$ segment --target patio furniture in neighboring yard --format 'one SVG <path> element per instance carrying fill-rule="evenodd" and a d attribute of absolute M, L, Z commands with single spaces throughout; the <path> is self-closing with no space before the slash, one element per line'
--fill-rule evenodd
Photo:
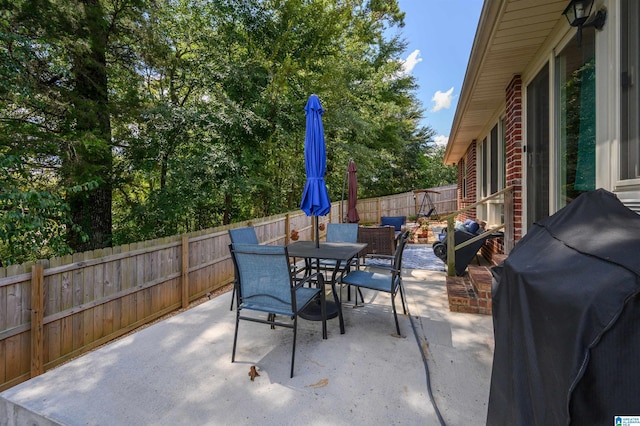
<path fill-rule="evenodd" d="M 345 284 L 368 289 L 390 293 L 397 333 L 400 336 L 400 331 L 395 302 L 395 296 L 399 290 L 404 314 L 407 314 L 402 283 L 402 255 L 409 236 L 409 231 L 405 231 L 400 237 L 397 249 L 396 249 L 392 266 L 388 268 L 380 267 L 383 271 L 381 272 L 374 272 L 362 270 L 357 270 L 349 272 L 341 278 L 341 282 Z"/>
<path fill-rule="evenodd" d="M 297 322 L 300 312 L 319 298 L 322 320 L 323 339 L 327 339 L 326 318 L 326 310 L 324 286 L 324 276 L 320 273 L 311 274 L 299 281 L 294 280 L 287 249 L 283 246 L 277 246 L 246 244 L 232 244 L 231 249 L 238 285 L 238 299 L 232 358 L 234 362 L 240 320 L 280 326 L 293 329 L 293 340 L 290 377 L 293 377 L 294 367 L 297 330 Z M 266 321 L 257 317 L 242 315 L 243 310 L 250 310 L 270 313 Z M 292 323 L 276 321 L 275 313 L 292 319 Z M 318 286 L 311 288 L 303 285 L 316 279 Z"/>
<path fill-rule="evenodd" d="M 414 199 L 421 193 L 423 194 L 423 198 L 419 207 L 416 213 L 417 218 L 432 218 L 438 221 L 439 217 L 435 205 L 431 199 L 429 193 L 440 194 L 440 192 L 432 190 L 426 189 L 421 189 L 419 190 L 414 190 Z"/>

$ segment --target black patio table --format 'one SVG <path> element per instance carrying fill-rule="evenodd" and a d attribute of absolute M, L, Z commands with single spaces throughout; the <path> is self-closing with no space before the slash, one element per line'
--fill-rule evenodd
<path fill-rule="evenodd" d="M 339 317 L 340 333 L 345 333 L 343 316 L 341 306 L 341 302 L 335 287 L 337 275 L 342 271 L 341 267 L 348 267 L 352 259 L 356 257 L 360 251 L 367 247 L 367 243 L 361 243 L 327 242 L 320 242 L 316 248 L 316 242 L 312 241 L 297 241 L 287 246 L 289 256 L 297 258 L 304 258 L 308 266 L 313 267 L 312 259 L 316 260 L 316 269 L 320 270 L 320 259 L 335 260 L 335 266 L 330 280 L 324 281 L 330 283 L 335 303 L 327 302 L 326 306 L 327 318 L 332 318 Z M 320 306 L 316 304 L 312 304 L 299 315 L 304 319 L 316 321 L 321 320 Z"/>

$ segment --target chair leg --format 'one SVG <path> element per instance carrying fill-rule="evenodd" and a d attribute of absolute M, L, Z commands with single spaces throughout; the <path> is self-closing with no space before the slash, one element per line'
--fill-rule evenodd
<path fill-rule="evenodd" d="M 399 285 L 400 294 L 403 310 L 403 312 L 406 316 L 407 312 L 405 302 L 405 297 L 403 289 L 403 285 L 402 280 L 400 280 Z"/>
<path fill-rule="evenodd" d="M 399 322 L 397 317 L 397 313 L 395 303 L 395 293 L 391 293 L 392 305 L 393 311 L 396 327 L 397 333 L 399 336 L 401 335 L 399 326 Z"/>
<path fill-rule="evenodd" d="M 293 345 L 292 350 L 291 365 L 290 378 L 292 378 L 294 373 L 295 352 L 296 345 L 297 329 L 297 315 L 295 315 L 294 318 L 293 323 L 294 321 L 293 328 Z"/>
<path fill-rule="evenodd" d="M 232 291 L 232 297 L 230 305 L 230 311 L 234 310 L 233 309 L 233 305 L 236 291 L 236 283 L 234 280 L 234 285 Z"/>
<path fill-rule="evenodd" d="M 322 327 L 323 339 L 326 340 L 327 338 L 327 325 L 326 321 L 327 317 L 326 312 L 326 297 L 324 292 L 320 292 L 321 311 L 322 323 Z"/>
<path fill-rule="evenodd" d="M 332 292 L 336 306 L 337 307 L 339 320 L 340 334 L 345 334 L 345 329 L 341 303 L 339 298 L 335 287 L 335 283 L 332 282 L 331 286 Z"/>
<path fill-rule="evenodd" d="M 271 329 L 275 329 L 275 324 L 274 324 L 276 316 L 276 315 L 272 313 L 269 313 L 267 319 L 267 321 L 271 322 L 270 327 Z"/>
<path fill-rule="evenodd" d="M 232 353 L 232 364 L 235 360 L 236 346 L 237 342 L 238 330 L 240 319 L 240 312 L 239 308 L 237 311 L 236 320 L 236 325 L 234 335 L 234 339 Z"/>

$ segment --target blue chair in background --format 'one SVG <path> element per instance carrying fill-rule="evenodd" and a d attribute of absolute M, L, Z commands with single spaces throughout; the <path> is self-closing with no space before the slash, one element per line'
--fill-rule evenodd
<path fill-rule="evenodd" d="M 395 231 L 396 238 L 398 238 L 402 232 L 402 228 L 406 223 L 406 216 L 394 216 L 386 217 L 382 216 L 380 224 L 382 226 L 393 226 Z"/>
<path fill-rule="evenodd" d="M 328 223 L 327 225 L 326 242 L 333 242 L 358 243 L 358 239 L 359 225 L 356 223 Z M 338 268 L 336 268 L 336 260 L 321 259 L 319 262 L 321 269 L 332 273 L 332 280 L 335 280 L 338 272 L 345 270 L 347 266 L 351 267 L 352 266 L 357 268 L 359 264 L 359 257 L 355 257 L 350 265 L 344 265 L 342 261 Z M 348 300 L 351 300 L 350 291 L 348 291 Z"/>
<path fill-rule="evenodd" d="M 254 226 L 246 227 L 232 229 L 228 230 L 230 239 L 232 244 L 259 244 L 258 238 Z M 237 276 L 234 279 L 234 285 L 231 302 L 230 310 L 233 310 L 234 298 L 237 292 Z"/>
<path fill-rule="evenodd" d="M 358 235 L 358 223 L 328 223 L 327 225 L 326 242 L 340 242 L 357 243 Z"/>
<path fill-rule="evenodd" d="M 258 238 L 254 226 L 250 226 L 248 227 L 236 228 L 228 230 L 232 244 L 236 243 L 245 244 L 259 244 Z"/>
<path fill-rule="evenodd" d="M 409 237 L 409 231 L 405 231 L 400 237 L 393 260 L 393 264 L 389 267 L 376 267 L 376 269 L 381 269 L 381 272 L 374 272 L 362 270 L 355 270 L 348 273 L 340 279 L 343 284 L 354 286 L 358 288 L 366 288 L 372 290 L 390 293 L 397 334 L 400 335 L 400 331 L 395 302 L 395 297 L 399 290 L 404 314 L 407 315 L 402 280 L 402 256 Z"/>
<path fill-rule="evenodd" d="M 236 322 L 232 354 L 232 363 L 235 359 L 239 324 L 241 320 L 279 326 L 293 329 L 293 341 L 290 377 L 293 377 L 298 316 L 300 312 L 320 298 L 323 340 L 327 338 L 325 293 L 324 288 L 324 276 L 320 273 L 311 274 L 301 280 L 295 280 L 291 268 L 289 255 L 285 246 L 278 246 L 247 244 L 232 244 L 230 247 L 237 279 L 237 298 Z M 264 312 L 270 314 L 266 320 L 253 316 L 242 315 L 244 310 L 250 310 Z M 286 322 L 276 321 L 275 314 L 291 318 L 292 322 Z M 318 286 L 304 287 L 306 283 L 311 281 L 316 282 Z"/>

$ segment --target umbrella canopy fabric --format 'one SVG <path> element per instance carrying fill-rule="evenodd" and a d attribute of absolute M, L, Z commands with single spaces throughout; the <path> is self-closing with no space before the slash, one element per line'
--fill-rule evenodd
<path fill-rule="evenodd" d="M 305 107 L 306 121 L 305 146 L 304 151 L 306 174 L 307 178 L 300 207 L 305 212 L 307 216 L 322 216 L 326 215 L 330 212 L 331 206 L 324 178 L 326 171 L 326 151 L 322 118 L 324 111 L 317 95 L 313 94 L 309 98 Z"/>
<path fill-rule="evenodd" d="M 357 203 L 357 170 L 355 162 L 350 159 L 347 171 L 348 173 L 348 210 L 347 214 L 348 222 L 352 223 L 356 223 L 360 220 L 358 212 L 356 207 Z"/>

